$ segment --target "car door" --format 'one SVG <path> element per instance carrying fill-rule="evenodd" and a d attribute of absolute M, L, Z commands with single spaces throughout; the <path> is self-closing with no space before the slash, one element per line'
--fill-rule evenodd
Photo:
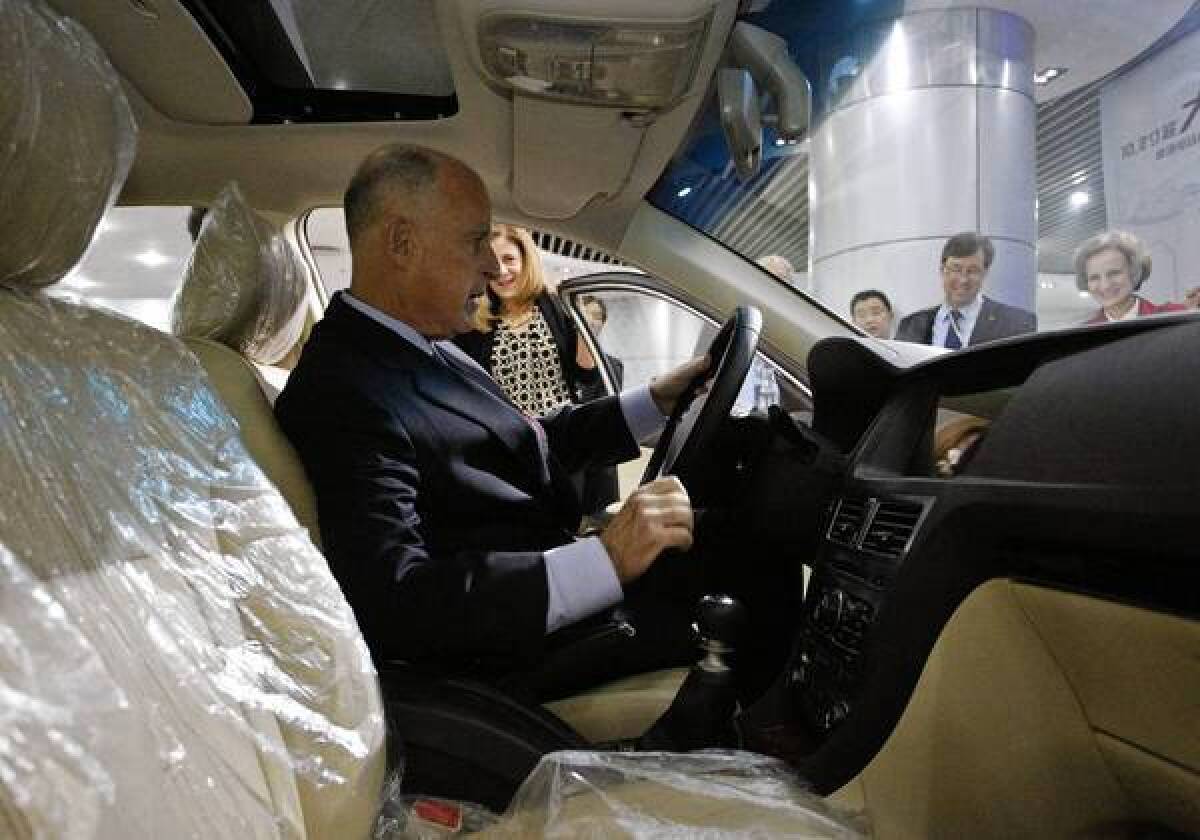
<path fill-rule="evenodd" d="M 647 384 L 656 376 L 706 351 L 721 322 L 718 316 L 687 295 L 653 276 L 629 271 L 606 271 L 563 280 L 558 291 L 601 367 L 607 394 Z M 761 344 L 731 413 L 740 416 L 776 405 L 805 419 L 811 417 L 811 396 L 805 381 L 772 358 L 770 345 Z M 625 498 L 638 484 L 651 450 L 643 445 L 642 457 L 619 467 L 620 497 Z"/>

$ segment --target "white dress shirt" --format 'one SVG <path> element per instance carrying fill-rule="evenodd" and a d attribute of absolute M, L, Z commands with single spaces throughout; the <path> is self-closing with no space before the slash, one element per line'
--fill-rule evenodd
<path fill-rule="evenodd" d="M 975 299 L 969 304 L 955 308 L 961 314 L 958 323 L 958 333 L 961 340 L 962 347 L 967 347 L 983 303 L 983 295 L 977 295 Z M 945 347 L 945 341 L 948 333 L 951 328 L 951 307 L 944 303 L 939 308 L 935 314 L 933 327 L 932 346 Z"/>

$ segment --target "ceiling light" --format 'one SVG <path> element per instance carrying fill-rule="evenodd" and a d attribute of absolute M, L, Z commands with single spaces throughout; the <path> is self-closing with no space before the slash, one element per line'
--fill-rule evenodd
<path fill-rule="evenodd" d="M 1089 292 L 1085 291 L 1079 291 L 1078 294 L 1080 298 L 1084 298 L 1085 299 L 1090 297 L 1091 296 Z"/>
<path fill-rule="evenodd" d="M 1048 290 L 1055 288 L 1055 283 L 1052 281 L 1048 281 L 1044 280 L 1039 282 L 1040 288 Z"/>
<path fill-rule="evenodd" d="M 685 197 L 691 193 L 693 188 L 689 186 L 685 186 L 677 192 L 677 197 L 681 198 Z"/>
<path fill-rule="evenodd" d="M 1086 191 L 1074 191 L 1069 196 L 1068 200 L 1071 207 L 1077 209 L 1087 205 L 1090 201 L 1090 193 Z"/>
<path fill-rule="evenodd" d="M 521 92 L 545 98 L 626 108 L 658 109 L 668 107 L 680 99 L 691 84 L 709 23 L 708 16 L 688 21 L 610 23 L 539 18 L 530 15 L 505 13 L 487 17 L 480 26 L 480 53 L 486 70 L 499 82 Z"/>
<path fill-rule="evenodd" d="M 133 257 L 134 260 L 149 268 L 159 267 L 172 261 L 171 258 L 152 248 L 138 254 Z"/>
<path fill-rule="evenodd" d="M 1064 75 L 1068 72 L 1068 68 L 1064 67 L 1046 67 L 1034 72 L 1033 76 L 1033 80 L 1036 85 L 1046 85 L 1058 78 Z"/>

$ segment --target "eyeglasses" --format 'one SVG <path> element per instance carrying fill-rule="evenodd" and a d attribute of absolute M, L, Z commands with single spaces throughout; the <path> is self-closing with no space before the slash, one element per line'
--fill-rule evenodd
<path fill-rule="evenodd" d="M 964 268 L 958 265 L 943 265 L 942 270 L 943 274 L 956 278 L 960 278 L 965 277 L 971 280 L 979 280 L 984 274 L 986 270 L 975 267 Z"/>

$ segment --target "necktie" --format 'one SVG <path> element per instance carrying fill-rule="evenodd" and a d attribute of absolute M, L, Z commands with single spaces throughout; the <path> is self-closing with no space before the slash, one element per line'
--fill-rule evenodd
<path fill-rule="evenodd" d="M 487 372 L 455 346 L 441 342 L 430 342 L 434 357 L 462 379 L 481 387 L 502 401 L 524 420 L 534 433 L 541 458 L 540 469 L 543 480 L 548 481 L 550 477 L 548 463 L 549 447 L 544 428 L 540 423 L 515 407 L 501 388 Z"/>
<path fill-rule="evenodd" d="M 462 378 L 482 387 L 507 403 L 511 403 L 507 396 L 491 376 L 482 368 L 455 346 L 440 341 L 430 343 L 435 358 Z"/>
<path fill-rule="evenodd" d="M 944 343 L 944 346 L 949 349 L 960 349 L 963 345 L 959 331 L 959 327 L 962 317 L 962 313 L 957 310 L 953 309 L 949 311 L 948 328 Z"/>

